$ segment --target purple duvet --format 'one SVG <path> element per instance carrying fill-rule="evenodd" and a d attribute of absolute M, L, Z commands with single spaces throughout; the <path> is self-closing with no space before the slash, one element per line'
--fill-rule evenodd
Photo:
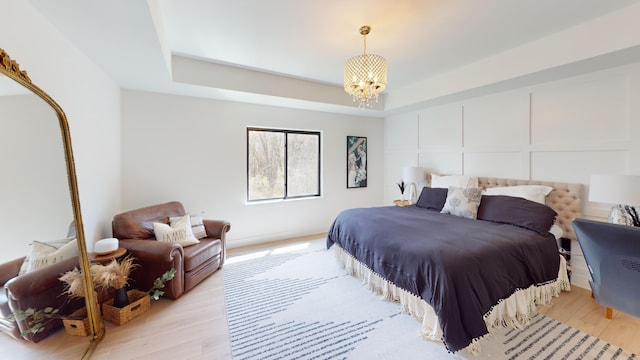
<path fill-rule="evenodd" d="M 449 350 L 455 352 L 468 346 L 473 340 L 488 333 L 483 317 L 499 300 L 507 298 L 517 290 L 547 283 L 556 279 L 559 271 L 559 259 L 555 238 L 550 234 L 542 235 L 537 232 L 507 224 L 463 218 L 413 206 L 403 207 L 386 207 L 350 209 L 340 213 L 334 221 L 328 233 L 327 249 L 336 244 L 379 275 L 401 288 L 423 299 L 434 308 L 443 332 L 443 341 Z"/>

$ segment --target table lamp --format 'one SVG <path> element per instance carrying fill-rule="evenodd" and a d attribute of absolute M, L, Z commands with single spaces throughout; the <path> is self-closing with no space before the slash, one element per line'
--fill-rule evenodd
<path fill-rule="evenodd" d="M 589 201 L 614 204 L 609 215 L 609 222 L 617 224 L 640 226 L 637 212 L 635 207 L 640 204 L 640 176 L 612 174 L 597 174 L 591 176 L 589 191 Z"/>
<path fill-rule="evenodd" d="M 403 181 L 408 184 L 408 194 L 409 192 L 408 200 L 409 204 L 413 204 L 417 202 L 417 196 L 418 198 L 417 189 L 418 185 L 421 184 L 425 177 L 425 169 L 421 167 L 404 167 L 403 170 Z"/>
<path fill-rule="evenodd" d="M 94 246 L 94 252 L 98 255 L 104 255 L 109 254 L 116 251 L 119 247 L 119 243 L 118 239 L 114 238 L 105 238 L 107 239 L 102 239 L 96 242 Z"/>

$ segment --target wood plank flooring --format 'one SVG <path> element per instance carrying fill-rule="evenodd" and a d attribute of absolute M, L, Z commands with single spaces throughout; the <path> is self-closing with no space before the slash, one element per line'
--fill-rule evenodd
<path fill-rule="evenodd" d="M 194 289 L 176 301 L 163 299 L 152 301 L 151 308 L 148 312 L 122 326 L 106 323 L 106 336 L 98 345 L 91 358 L 98 360 L 147 359 L 211 359 L 222 360 L 231 359 L 223 292 L 222 272 L 218 271 Z M 640 319 L 615 311 L 612 320 L 604 318 L 604 308 L 591 298 L 589 291 L 574 286 L 571 292 L 565 292 L 550 305 L 539 308 L 540 312 L 576 328 L 633 352 L 640 353 Z M 68 335 L 62 330 L 37 344 L 15 340 L 0 333 L 0 359 L 79 359 L 88 343 L 88 338 Z M 313 241 L 324 242 L 324 234 L 255 246 L 229 250 L 228 258 L 260 250 L 270 250 L 300 242 Z"/>

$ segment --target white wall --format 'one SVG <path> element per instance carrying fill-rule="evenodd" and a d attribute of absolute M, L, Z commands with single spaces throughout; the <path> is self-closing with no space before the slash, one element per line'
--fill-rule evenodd
<path fill-rule="evenodd" d="M 640 63 L 628 65 L 556 81 L 391 116 L 385 119 L 385 202 L 389 203 L 400 195 L 395 183 L 400 179 L 402 166 L 413 165 L 423 166 L 430 172 L 441 174 L 458 174 L 577 183 L 586 184 L 584 213 L 586 217 L 598 218 L 607 217 L 609 205 L 589 203 L 586 199 L 590 175 L 596 173 L 615 173 L 640 175 L 640 143 L 637 139 L 640 135 Z M 571 246 L 574 253 L 572 283 L 587 288 L 589 275 L 578 245 L 575 241 Z"/>
<path fill-rule="evenodd" d="M 0 0 L 0 46 L 27 71 L 33 82 L 51 96 L 65 111 L 69 122 L 75 159 L 83 219 L 88 248 L 92 250 L 94 240 L 110 234 L 110 218 L 120 210 L 120 92 L 118 87 L 107 75 L 76 48 L 27 1 Z M 3 118 L 3 131 L 8 128 Z"/>
<path fill-rule="evenodd" d="M 11 239 L 2 243 L 3 250 L 0 254 L 0 263 L 26 255 L 29 250 L 28 246 L 33 240 L 48 241 L 64 238 L 67 234 L 69 224 L 73 218 L 62 141 L 56 115 L 49 105 L 36 95 L 0 95 L 0 113 L 3 119 L 10 120 L 10 130 L 0 131 L 0 154 L 4 154 L 0 179 L 0 219 L 2 219 L 2 239 Z"/>
<path fill-rule="evenodd" d="M 335 216 L 345 208 L 375 206 L 383 204 L 383 118 L 367 118 L 189 97 L 125 90 L 122 97 L 122 208 L 127 210 L 173 200 L 181 201 L 188 212 L 203 213 L 205 218 L 227 220 L 231 222 L 231 230 L 228 235 L 230 247 L 298 236 L 326 232 Z M 314 199 L 286 201 L 246 205 L 246 129 L 249 126 L 318 130 L 322 132 L 323 197 Z M 347 135 L 368 136 L 368 188 L 346 189 L 346 139 Z"/>

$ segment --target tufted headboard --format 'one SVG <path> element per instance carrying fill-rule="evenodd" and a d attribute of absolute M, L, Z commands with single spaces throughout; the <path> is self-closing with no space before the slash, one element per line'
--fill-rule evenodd
<path fill-rule="evenodd" d="M 554 188 L 547 196 L 545 200 L 546 205 L 554 209 L 558 214 L 556 223 L 561 227 L 564 233 L 564 237 L 576 240 L 576 236 L 572 226 L 572 220 L 582 215 L 582 206 L 583 184 L 578 184 L 524 180 L 478 177 L 479 187 L 484 188 L 502 186 L 527 185 L 546 185 Z"/>
<path fill-rule="evenodd" d="M 554 188 L 547 196 L 545 200 L 546 205 L 554 209 L 558 214 L 557 219 L 557 223 L 562 229 L 564 233 L 563 237 L 577 240 L 575 233 L 572 226 L 572 220 L 581 216 L 583 206 L 582 202 L 583 190 L 583 185 L 579 184 L 525 180 L 506 179 L 500 178 L 478 177 L 478 186 L 484 189 L 491 187 L 504 186 L 527 185 L 546 185 Z M 427 174 L 427 179 L 430 183 L 430 174 Z"/>

